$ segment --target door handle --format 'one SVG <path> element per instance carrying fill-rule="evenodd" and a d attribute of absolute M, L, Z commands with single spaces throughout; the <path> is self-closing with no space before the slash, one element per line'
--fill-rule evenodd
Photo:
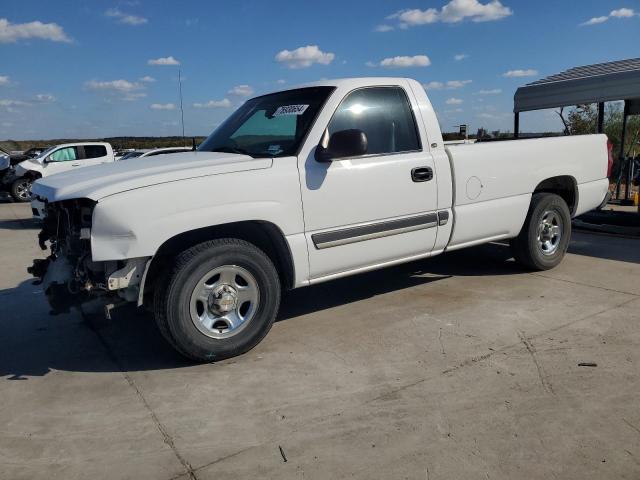
<path fill-rule="evenodd" d="M 71 166 L 76 167 L 76 166 L 80 166 L 80 164 L 78 163 L 72 163 Z"/>
<path fill-rule="evenodd" d="M 433 172 L 432 168 L 428 167 L 416 167 L 411 170 L 411 177 L 413 182 L 422 182 L 429 181 L 433 179 Z"/>

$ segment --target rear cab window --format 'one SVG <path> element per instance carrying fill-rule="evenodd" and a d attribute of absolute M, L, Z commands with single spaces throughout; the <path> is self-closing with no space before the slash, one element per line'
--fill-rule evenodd
<path fill-rule="evenodd" d="M 107 148 L 103 145 L 83 145 L 84 153 L 84 158 L 88 159 L 104 157 L 107 156 Z"/>

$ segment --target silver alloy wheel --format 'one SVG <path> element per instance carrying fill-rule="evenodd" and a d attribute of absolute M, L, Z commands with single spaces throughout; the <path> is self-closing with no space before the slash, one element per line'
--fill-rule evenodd
<path fill-rule="evenodd" d="M 20 199 L 25 201 L 30 199 L 31 195 L 31 188 L 32 184 L 31 181 L 25 179 L 17 184 L 15 190 L 16 194 Z"/>
<path fill-rule="evenodd" d="M 204 334 L 215 339 L 222 339 L 234 336 L 247 326 L 256 314 L 260 299 L 260 294 L 257 282 L 252 274 L 244 268 L 236 265 L 225 265 L 216 268 L 205 274 L 197 283 L 191 296 L 190 305 L 190 313 L 193 324 Z"/>
<path fill-rule="evenodd" d="M 553 255 L 559 247 L 563 232 L 563 224 L 560 216 L 556 211 L 550 210 L 544 211 L 544 213 L 538 226 L 537 235 L 538 245 L 543 255 Z"/>

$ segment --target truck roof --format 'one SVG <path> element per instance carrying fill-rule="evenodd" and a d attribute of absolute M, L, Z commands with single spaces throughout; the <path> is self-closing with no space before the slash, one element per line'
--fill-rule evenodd
<path fill-rule="evenodd" d="M 349 78 L 327 79 L 305 83 L 277 89 L 269 92 L 267 94 L 277 92 L 309 87 L 323 86 L 344 87 L 352 89 L 368 86 L 385 85 L 395 85 L 407 82 L 415 82 L 415 80 L 407 77 L 347 77 Z"/>
<path fill-rule="evenodd" d="M 53 146 L 58 147 L 79 146 L 94 145 L 102 145 L 106 146 L 111 147 L 111 144 L 107 142 L 69 142 L 71 143 L 67 143 L 55 145 Z"/>

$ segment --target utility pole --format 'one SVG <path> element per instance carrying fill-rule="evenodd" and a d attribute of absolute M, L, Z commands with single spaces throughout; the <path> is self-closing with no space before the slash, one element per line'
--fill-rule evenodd
<path fill-rule="evenodd" d="M 179 69 L 179 87 L 180 107 L 181 115 L 182 133 L 183 143 L 185 143 L 185 131 L 184 120 L 183 99 L 182 89 L 181 78 L 181 69 Z"/>

